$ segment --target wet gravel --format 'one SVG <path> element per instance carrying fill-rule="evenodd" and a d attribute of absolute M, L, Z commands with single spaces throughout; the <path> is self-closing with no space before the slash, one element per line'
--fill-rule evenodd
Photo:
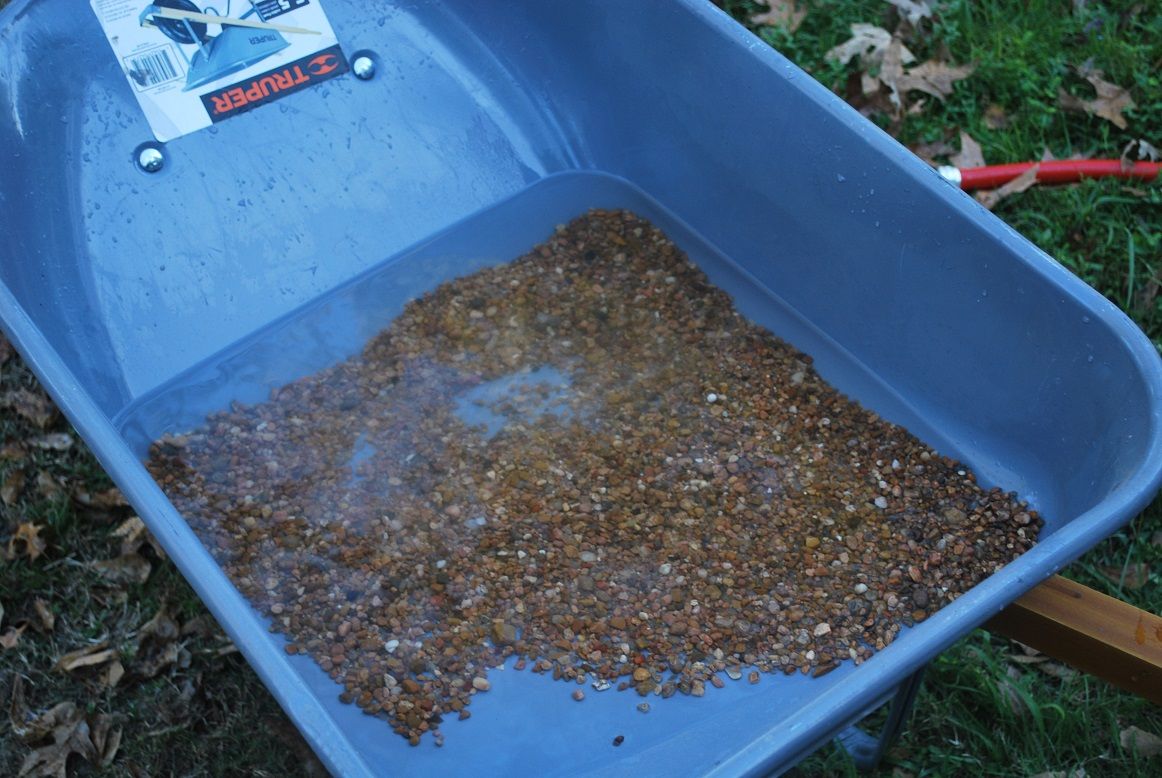
<path fill-rule="evenodd" d="M 815 374 L 809 358 L 735 312 L 730 300 L 657 229 L 632 213 L 592 211 L 517 260 L 442 284 L 414 302 L 356 357 L 275 390 L 268 401 L 215 414 L 200 429 L 154 442 L 147 466 L 241 592 L 288 638 L 287 652 L 308 654 L 343 687 L 340 698 L 384 719 L 413 745 L 450 715 L 467 719 L 472 697 L 490 690 L 489 669 L 515 654 L 518 668 L 572 682 L 561 690 L 579 702 L 612 686 L 661 700 L 677 693 L 701 696 L 727 683 L 758 683 L 760 673 L 823 675 L 843 661 L 862 661 L 1032 545 L 1042 520 L 1013 494 L 979 488 L 971 471 L 838 393 Z"/>

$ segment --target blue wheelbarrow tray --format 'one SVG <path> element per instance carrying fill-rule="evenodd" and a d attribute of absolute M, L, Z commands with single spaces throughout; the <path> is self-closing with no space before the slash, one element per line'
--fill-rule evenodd
<path fill-rule="evenodd" d="M 370 81 L 347 74 L 164 145 L 165 167 L 152 175 L 135 166 L 135 150 L 153 137 L 91 11 L 73 0 L 15 0 L 0 15 L 0 282 L 0 313 L 5 331 L 173 559 L 329 768 L 339 774 L 761 774 L 788 768 L 870 710 L 942 650 L 1131 519 L 1157 491 L 1160 474 L 1160 361 L 1152 344 L 1112 305 L 711 4 L 695 0 L 364 3 L 329 0 L 324 4 L 346 55 L 367 51 L 377 69 Z M 476 697 L 471 721 L 445 723 L 446 746 L 411 748 L 382 722 L 338 701 L 339 688 L 308 657 L 293 657 L 229 581 L 141 464 L 150 438 L 191 425 L 234 400 L 261 401 L 275 387 L 356 352 L 407 300 L 451 277 L 514 258 L 590 207 L 628 208 L 652 220 L 734 297 L 740 310 L 815 358 L 818 371 L 838 388 L 976 471 L 982 483 L 1016 490 L 1047 518 L 1038 545 L 857 667 L 849 662 L 822 678 L 771 677 L 693 698 L 671 697 L 642 717 L 625 694 L 594 695 L 579 706 L 544 676 L 497 672 L 492 692 Z"/>

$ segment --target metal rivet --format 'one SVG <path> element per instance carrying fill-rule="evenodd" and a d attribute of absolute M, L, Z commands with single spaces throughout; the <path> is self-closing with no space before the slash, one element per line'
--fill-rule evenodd
<path fill-rule="evenodd" d="M 369 80 L 374 76 L 376 68 L 374 60 L 370 56 L 364 55 L 359 55 L 354 58 L 352 62 L 352 70 L 358 79 L 365 80 Z"/>
<path fill-rule="evenodd" d="M 161 150 L 155 147 L 147 146 L 139 151 L 137 159 L 138 166 L 145 172 L 153 173 L 159 171 L 163 166 L 165 162 L 165 157 Z"/>

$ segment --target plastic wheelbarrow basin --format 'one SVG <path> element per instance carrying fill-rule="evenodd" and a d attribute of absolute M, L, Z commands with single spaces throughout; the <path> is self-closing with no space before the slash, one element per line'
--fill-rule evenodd
<path fill-rule="evenodd" d="M 696 2 L 353 3 L 327 0 L 326 11 L 345 54 L 364 52 L 375 64 L 374 78 L 339 77 L 158 146 L 165 163 L 153 173 L 137 167 L 137 151 L 154 138 L 93 14 L 65 0 L 15 1 L 0 14 L 0 226 L 0 315 L 4 329 L 159 540 L 330 769 L 344 775 L 399 773 L 560 774 L 761 774 L 788 768 L 863 714 L 947 646 L 1128 521 L 1156 493 L 1160 476 L 1159 397 L 1162 375 L 1156 350 L 1130 321 L 1101 297 L 712 5 Z M 754 319 L 816 358 L 818 371 L 841 390 L 974 469 L 983 483 L 1016 490 L 1048 519 L 1037 546 L 856 668 L 849 662 L 822 678 L 768 678 L 756 686 L 736 684 L 701 699 L 673 697 L 642 717 L 622 694 L 594 695 L 580 707 L 546 677 L 500 672 L 468 721 L 445 723 L 446 746 L 411 748 L 382 722 L 337 701 L 339 689 L 309 658 L 293 657 L 231 584 L 141 464 L 148 441 L 237 401 L 260 401 L 273 388 L 355 353 L 407 300 L 449 278 L 514 258 L 590 207 L 630 208 L 662 227 Z"/>

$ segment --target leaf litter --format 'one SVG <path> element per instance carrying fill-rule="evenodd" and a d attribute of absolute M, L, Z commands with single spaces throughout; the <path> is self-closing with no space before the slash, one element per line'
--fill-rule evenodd
<path fill-rule="evenodd" d="M 761 0 L 760 5 L 766 6 L 768 10 L 755 14 L 750 17 L 751 22 L 756 25 L 778 27 L 784 29 L 788 32 L 793 33 L 797 30 L 807 15 L 808 9 L 799 7 L 797 0 Z"/>

